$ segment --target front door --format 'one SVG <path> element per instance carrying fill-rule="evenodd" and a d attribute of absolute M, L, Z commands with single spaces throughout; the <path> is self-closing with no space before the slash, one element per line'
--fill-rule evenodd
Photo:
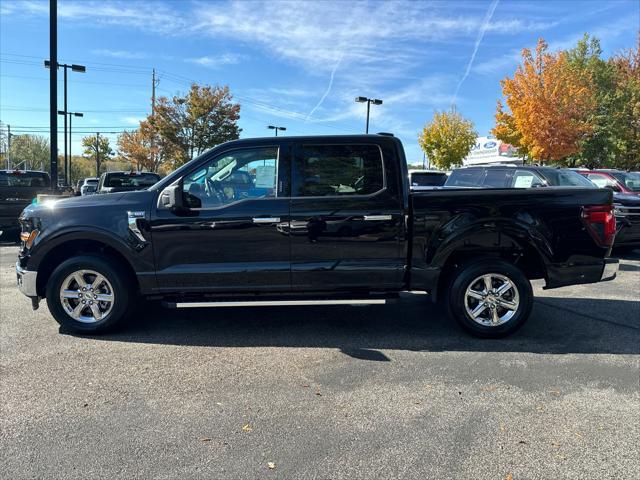
<path fill-rule="evenodd" d="M 159 208 L 151 224 L 158 285 L 161 291 L 207 292 L 290 291 L 290 268 L 289 239 L 286 231 L 289 223 L 288 172 L 289 168 L 288 155 L 275 145 L 271 146 L 234 149 L 215 156 L 197 166 L 183 177 L 183 194 L 185 209 L 177 212 Z"/>
<path fill-rule="evenodd" d="M 398 180 L 401 176 L 394 163 L 384 161 L 383 149 L 377 144 L 338 144 L 331 145 L 298 144 L 295 148 L 294 159 L 290 228 L 292 272 L 292 289 L 299 291 L 353 292 L 357 290 L 378 290 L 397 289 L 402 286 L 406 253 L 405 249 L 403 204 Z"/>

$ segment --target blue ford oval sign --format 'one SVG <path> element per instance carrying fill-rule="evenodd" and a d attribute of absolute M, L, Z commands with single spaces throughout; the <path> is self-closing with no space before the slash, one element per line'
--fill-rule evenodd
<path fill-rule="evenodd" d="M 495 142 L 492 141 L 485 143 L 483 146 L 484 149 L 488 149 L 493 148 L 498 144 Z"/>

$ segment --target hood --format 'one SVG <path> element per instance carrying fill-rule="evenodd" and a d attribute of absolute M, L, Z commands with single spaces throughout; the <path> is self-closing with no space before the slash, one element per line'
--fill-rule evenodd
<path fill-rule="evenodd" d="M 640 206 L 640 195 L 635 194 L 619 193 L 614 193 L 613 198 L 613 202 L 623 205 L 636 206 Z"/>
<path fill-rule="evenodd" d="M 23 218 L 35 217 L 46 218 L 61 216 L 70 217 L 89 210 L 96 210 L 92 213 L 106 214 L 112 205 L 116 210 L 127 209 L 147 209 L 152 192 L 144 190 L 111 194 L 106 194 L 83 196 L 65 197 L 59 200 L 48 200 L 42 203 L 36 204 L 32 204 L 25 208 L 21 216 Z"/>

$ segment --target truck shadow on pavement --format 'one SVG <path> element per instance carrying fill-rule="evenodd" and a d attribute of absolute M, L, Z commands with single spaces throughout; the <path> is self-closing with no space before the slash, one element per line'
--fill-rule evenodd
<path fill-rule="evenodd" d="M 347 307 L 342 306 L 245 308 L 176 310 L 165 309 L 156 304 L 147 304 L 134 319 L 120 331 L 94 338 L 98 340 L 155 344 L 220 347 L 268 347 L 335 348 L 354 358 L 372 361 L 389 361 L 387 357 L 377 350 L 392 349 L 415 351 L 437 351 L 527 352 L 561 354 L 575 353 L 640 354 L 640 302 L 599 299 L 542 297 L 536 300 L 532 317 L 520 331 L 509 337 L 496 340 L 476 339 L 463 332 L 455 323 L 448 320 L 441 309 L 423 297 L 418 299 L 406 299 L 385 306 Z"/>

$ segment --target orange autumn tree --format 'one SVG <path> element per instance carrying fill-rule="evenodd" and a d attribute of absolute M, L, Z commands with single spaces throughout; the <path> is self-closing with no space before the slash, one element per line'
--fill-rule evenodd
<path fill-rule="evenodd" d="M 587 119 L 594 106 L 594 95 L 590 77 L 581 70 L 570 65 L 565 52 L 550 53 L 546 41 L 539 39 L 534 55 L 528 48 L 522 51 L 522 65 L 518 66 L 513 78 L 506 78 L 501 81 L 502 91 L 510 113 L 505 111 L 499 103 L 496 117 L 497 125 L 494 131 L 495 137 L 514 144 L 535 159 L 545 162 L 553 161 L 559 162 L 580 150 L 579 142 L 592 129 Z"/>

